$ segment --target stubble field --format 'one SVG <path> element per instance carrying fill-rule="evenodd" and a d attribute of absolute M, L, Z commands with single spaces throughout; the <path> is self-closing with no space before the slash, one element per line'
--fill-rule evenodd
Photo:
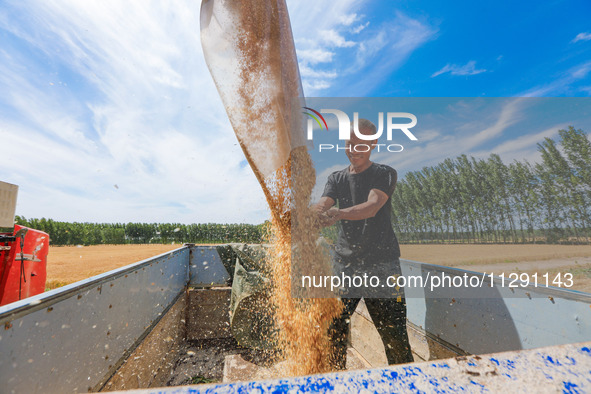
<path fill-rule="evenodd" d="M 401 245 L 402 258 L 417 261 L 459 268 L 474 271 L 500 274 L 513 272 L 543 275 L 548 272 L 552 278 L 559 272 L 563 274 L 569 272 L 573 274 L 574 286 L 570 289 L 591 292 L 591 245 Z M 50 247 L 47 268 L 47 288 L 51 289 L 71 283 L 167 252 L 180 247 L 180 245 L 103 245 L 80 247 Z"/>

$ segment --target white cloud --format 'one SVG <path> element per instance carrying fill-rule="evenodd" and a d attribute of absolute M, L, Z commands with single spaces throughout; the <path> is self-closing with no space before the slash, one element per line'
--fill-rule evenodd
<path fill-rule="evenodd" d="M 297 51 L 297 55 L 299 60 L 306 64 L 329 63 L 333 61 L 334 52 L 326 50 L 320 49 L 310 49 L 306 50 L 302 49 Z"/>
<path fill-rule="evenodd" d="M 519 96 L 528 97 L 537 97 L 560 94 L 566 94 L 570 93 L 578 82 L 586 78 L 587 74 L 591 71 L 591 61 L 587 61 L 587 62 L 577 65 L 564 72 L 557 78 L 553 81 L 549 83 L 535 87 L 519 94 Z M 578 89 L 585 92 L 585 87 Z"/>
<path fill-rule="evenodd" d="M 423 135 L 416 131 L 417 142 L 409 141 L 401 144 L 406 148 L 402 153 L 378 153 L 373 156 L 377 162 L 391 165 L 402 172 L 419 169 L 425 166 L 435 165 L 450 157 L 454 158 L 462 154 L 474 155 L 474 152 L 482 151 L 493 152 L 489 147 L 492 142 L 503 136 L 507 129 L 524 119 L 523 112 L 532 102 L 522 98 L 516 98 L 503 102 L 499 105 L 494 105 L 494 102 L 482 103 L 477 100 L 469 102 L 458 101 L 448 108 L 449 118 L 457 120 L 457 123 L 446 124 L 445 132 L 438 135 L 436 130 L 427 129 L 427 138 L 423 139 Z"/>
<path fill-rule="evenodd" d="M 304 80 L 303 83 L 303 89 L 306 91 L 318 91 L 326 89 L 330 87 L 332 85 L 327 81 L 322 80 L 310 81 Z"/>
<path fill-rule="evenodd" d="M 529 161 L 533 161 L 532 158 L 537 158 L 539 155 L 536 144 L 542 142 L 546 138 L 555 138 L 558 134 L 558 130 L 567 128 L 569 124 L 567 123 L 560 123 L 539 132 L 530 133 L 511 140 L 503 142 L 489 149 L 474 152 L 472 156 L 479 158 L 486 158 L 492 153 L 498 154 L 506 163 L 508 163 L 516 159 L 521 160 L 526 157 Z"/>
<path fill-rule="evenodd" d="M 587 75 L 591 70 L 591 61 L 588 62 L 583 64 L 570 70 L 570 73 L 574 79 L 582 79 L 586 77 Z"/>
<path fill-rule="evenodd" d="M 437 29 L 426 23 L 410 17 L 400 12 L 396 12 L 394 18 L 373 29 L 363 32 L 366 36 L 365 40 L 360 41 L 356 55 L 356 63 L 349 67 L 347 71 L 355 82 L 348 84 L 349 95 L 364 96 L 381 83 L 391 78 L 393 72 L 404 65 L 410 56 L 423 45 L 437 36 Z"/>
<path fill-rule="evenodd" d="M 326 43 L 330 46 L 334 46 L 340 48 L 344 48 L 351 47 L 356 45 L 356 43 L 352 41 L 348 41 L 341 35 L 334 30 L 323 30 L 319 31 L 320 39 Z"/>
<path fill-rule="evenodd" d="M 199 10 L 192 2 L 150 3 L 139 1 L 71 1 L 34 3 L 13 3 L 0 10 L 0 26 L 16 45 L 4 45 L 0 55 L 0 87 L 3 91 L 0 106 L 11 110 L 0 113 L 0 141 L 11 148 L 4 153 L 0 179 L 20 185 L 17 213 L 28 217 L 49 217 L 61 220 L 112 222 L 121 221 L 189 222 L 242 222 L 259 223 L 269 217 L 262 192 L 250 168 L 242 164 L 244 159 L 204 61 L 199 40 Z"/>
<path fill-rule="evenodd" d="M 300 72 L 302 77 L 304 78 L 327 79 L 333 79 L 337 77 L 337 73 L 333 71 L 318 71 L 311 68 L 303 64 L 301 68 L 300 66 Z"/>
<path fill-rule="evenodd" d="M 359 48 L 356 54 L 356 62 L 354 66 L 350 68 L 349 73 L 357 72 L 364 67 L 374 59 L 385 48 L 388 43 L 388 39 L 386 30 L 381 30 L 371 38 L 359 44 Z"/>
<path fill-rule="evenodd" d="M 340 73 L 336 65 L 343 53 L 350 51 L 355 44 L 344 36 L 349 25 L 354 23 L 362 18 L 357 12 L 368 1 L 342 0 L 337 2 L 328 0 L 319 0 L 312 2 L 304 2 L 292 0 L 287 0 L 289 13 L 301 70 L 307 68 L 308 75 L 302 75 L 302 82 L 306 95 L 314 95 L 327 90 L 335 83 L 335 79 L 318 77 L 323 72 L 335 72 Z"/>
<path fill-rule="evenodd" d="M 436 72 L 431 75 L 432 78 L 448 72 L 452 75 L 474 75 L 482 73 L 488 71 L 484 69 L 476 69 L 476 61 L 469 61 L 468 63 L 462 66 L 457 65 L 453 64 L 446 64 L 443 68 Z"/>
<path fill-rule="evenodd" d="M 421 141 L 424 142 L 434 140 L 442 135 L 441 130 L 437 129 L 427 129 L 421 131 Z"/>
<path fill-rule="evenodd" d="M 580 41 L 587 41 L 591 40 L 591 33 L 583 32 L 582 32 L 578 34 L 577 35 L 572 41 L 574 43 Z"/>
<path fill-rule="evenodd" d="M 306 95 L 364 96 L 382 81 L 390 78 L 392 72 L 406 61 L 412 52 L 434 37 L 437 30 L 428 24 L 409 17 L 400 12 L 395 12 L 393 16 L 381 24 L 375 26 L 368 21 L 368 16 L 361 12 L 368 1 L 341 0 L 337 2 L 328 0 L 318 0 L 305 4 L 301 1 L 289 0 L 288 5 L 301 68 L 305 66 L 316 71 L 337 72 L 337 77 L 332 79 L 309 77 L 302 77 Z M 381 48 L 388 48 L 388 57 L 378 56 Z M 318 61 L 318 59 L 327 60 L 330 56 L 330 61 Z"/>
<path fill-rule="evenodd" d="M 350 26 L 350 25 L 358 20 L 359 20 L 360 16 L 359 16 L 355 13 L 351 13 L 353 14 L 344 15 L 340 16 L 340 23 L 346 26 Z"/>
<path fill-rule="evenodd" d="M 368 20 L 366 23 L 362 24 L 359 25 L 354 28 L 351 29 L 351 31 L 353 34 L 357 34 L 364 30 L 365 28 L 369 26 L 370 22 Z"/>
<path fill-rule="evenodd" d="M 288 0 L 287 2 L 293 31 L 294 35 L 297 39 L 306 38 L 316 41 L 318 36 L 317 33 L 322 30 L 337 29 L 347 17 L 348 15 L 357 14 L 358 10 L 362 9 L 368 0 L 342 0 L 338 1 L 328 0 L 316 0 L 312 2 L 304 2 L 300 0 Z"/>

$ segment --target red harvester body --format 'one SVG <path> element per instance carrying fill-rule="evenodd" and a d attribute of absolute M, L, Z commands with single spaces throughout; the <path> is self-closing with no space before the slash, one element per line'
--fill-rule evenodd
<path fill-rule="evenodd" d="M 43 232 L 18 225 L 15 225 L 13 234 L 6 233 L 0 234 L 0 306 L 44 292 L 46 281 L 46 266 L 49 247 L 49 235 Z"/>

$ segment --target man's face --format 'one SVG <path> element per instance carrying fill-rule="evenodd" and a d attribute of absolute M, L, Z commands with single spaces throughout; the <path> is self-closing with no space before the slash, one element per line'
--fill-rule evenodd
<path fill-rule="evenodd" d="M 354 133 L 351 133 L 351 137 L 346 143 L 347 148 L 346 153 L 347 156 L 354 167 L 361 167 L 369 161 L 371 152 L 378 140 L 368 141 L 359 139 Z"/>

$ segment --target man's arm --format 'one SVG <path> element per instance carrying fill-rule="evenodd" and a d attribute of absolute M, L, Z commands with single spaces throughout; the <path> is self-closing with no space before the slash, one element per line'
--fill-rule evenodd
<path fill-rule="evenodd" d="M 330 217 L 336 220 L 363 220 L 369 218 L 374 217 L 377 213 L 384 205 L 388 199 L 388 195 L 382 191 L 374 188 L 370 190 L 367 201 L 363 203 L 344 209 L 332 208 L 325 213 Z"/>
<path fill-rule="evenodd" d="M 312 205 L 311 208 L 318 213 L 322 214 L 323 213 L 327 211 L 333 206 L 335 205 L 335 200 L 330 197 L 326 196 L 323 196 L 318 202 L 318 203 Z"/>

